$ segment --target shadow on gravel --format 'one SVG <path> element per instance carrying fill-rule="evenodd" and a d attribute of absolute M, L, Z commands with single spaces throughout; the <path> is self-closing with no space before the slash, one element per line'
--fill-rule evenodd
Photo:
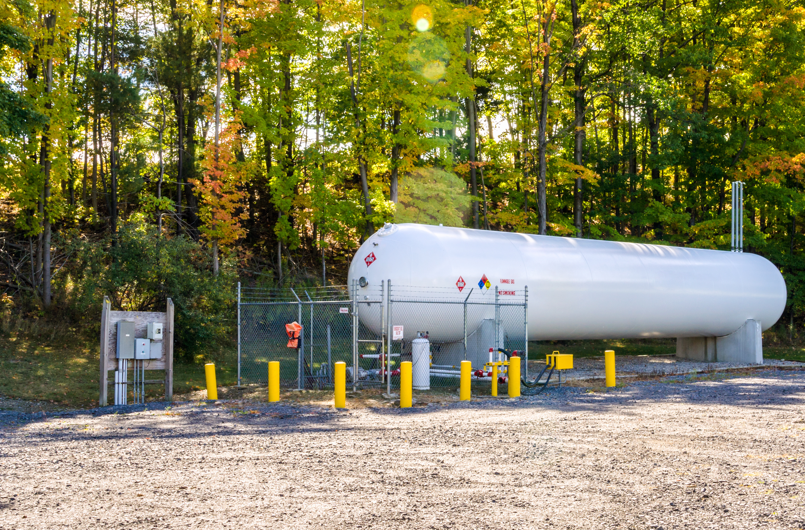
<path fill-rule="evenodd" d="M 130 441 L 134 438 L 180 438 L 184 440 L 214 436 L 234 436 L 245 432 L 275 436 L 305 432 L 329 432 L 352 429 L 336 419 L 352 414 L 349 410 L 344 411 L 294 404 L 272 404 L 240 402 L 201 406 L 197 403 L 150 403 L 145 406 L 108 407 L 84 411 L 49 414 L 0 413 L 0 439 L 5 432 L 40 422 L 57 419 L 70 419 L 69 426 L 62 428 L 56 421 L 46 430 L 39 430 L 27 435 L 31 444 L 40 440 L 50 442 L 61 438 L 118 441 Z M 384 417 L 385 422 L 404 415 L 424 415 L 456 409 L 503 410 L 532 409 L 559 410 L 565 412 L 605 412 L 618 408 L 624 414 L 635 413 L 645 403 L 687 403 L 693 405 L 714 405 L 771 410 L 793 405 L 805 406 L 805 371 L 778 371 L 755 376 L 683 377 L 672 377 L 651 381 L 639 381 L 605 391 L 592 391 L 583 388 L 567 387 L 550 389 L 539 395 L 514 399 L 480 399 L 467 403 L 434 404 L 403 410 L 396 408 L 363 408 L 361 413 Z M 79 430 L 81 418 L 93 419 L 99 417 L 120 418 L 121 426 L 108 426 L 101 431 Z"/>
<path fill-rule="evenodd" d="M 792 405 L 805 405 L 805 371 L 775 371 L 752 376 L 738 375 L 673 376 L 657 380 L 627 382 L 625 386 L 602 390 L 593 390 L 575 387 L 552 388 L 534 396 L 524 396 L 518 399 L 502 398 L 485 398 L 467 403 L 454 403 L 444 407 L 424 407 L 405 410 L 393 409 L 369 409 L 375 414 L 389 416 L 404 414 L 425 414 L 450 408 L 515 409 L 546 409 L 573 412 L 605 412 L 615 408 L 639 408 L 642 404 L 669 402 L 702 405 L 719 405 L 746 408 L 771 410 Z"/>

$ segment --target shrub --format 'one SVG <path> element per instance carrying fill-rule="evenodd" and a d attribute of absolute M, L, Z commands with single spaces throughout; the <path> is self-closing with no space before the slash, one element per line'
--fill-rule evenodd
<path fill-rule="evenodd" d="M 218 277 L 211 272 L 209 253 L 201 244 L 185 236 L 159 236 L 154 228 L 144 223 L 130 222 L 121 227 L 117 237 L 93 242 L 74 238 L 69 250 L 74 257 L 68 266 L 67 274 L 58 279 L 62 297 L 58 304 L 75 320 L 87 323 L 97 320 L 104 295 L 109 296 L 113 309 L 132 311 L 164 311 L 169 297 L 173 300 L 175 307 L 175 342 L 177 358 L 187 360 L 194 359 L 197 355 L 218 349 L 222 340 L 230 336 L 234 328 L 234 267 L 225 258 Z"/>

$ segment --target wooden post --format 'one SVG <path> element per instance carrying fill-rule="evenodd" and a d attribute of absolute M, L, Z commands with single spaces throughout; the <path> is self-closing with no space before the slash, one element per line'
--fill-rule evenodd
<path fill-rule="evenodd" d="M 105 296 L 103 301 L 101 321 L 100 346 L 100 355 L 99 406 L 107 406 L 107 398 L 108 384 L 107 386 L 108 370 L 107 364 L 108 356 L 108 340 L 111 305 L 109 298 Z"/>
<path fill-rule="evenodd" d="M 167 350 L 165 354 L 165 397 L 166 401 L 172 401 L 173 391 L 173 369 L 174 347 L 174 305 L 171 299 L 167 298 L 167 325 L 168 331 L 165 342 L 165 346 Z"/>

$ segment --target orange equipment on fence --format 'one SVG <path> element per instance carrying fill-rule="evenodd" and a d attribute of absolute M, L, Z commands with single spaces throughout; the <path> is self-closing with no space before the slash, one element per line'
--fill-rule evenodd
<path fill-rule="evenodd" d="M 286 331 L 290 340 L 289 340 L 286 347 L 293 348 L 299 348 L 299 339 L 302 328 L 300 324 L 296 322 L 292 322 L 285 325 Z"/>

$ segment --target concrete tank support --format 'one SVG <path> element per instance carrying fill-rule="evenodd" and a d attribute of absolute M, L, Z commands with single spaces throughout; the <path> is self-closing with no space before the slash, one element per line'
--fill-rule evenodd
<path fill-rule="evenodd" d="M 762 341 L 762 329 L 759 321 L 749 319 L 737 330 L 729 335 L 718 337 L 683 337 L 677 338 L 677 347 L 676 356 L 680 358 L 708 362 L 729 362 L 755 364 L 763 364 Z"/>

